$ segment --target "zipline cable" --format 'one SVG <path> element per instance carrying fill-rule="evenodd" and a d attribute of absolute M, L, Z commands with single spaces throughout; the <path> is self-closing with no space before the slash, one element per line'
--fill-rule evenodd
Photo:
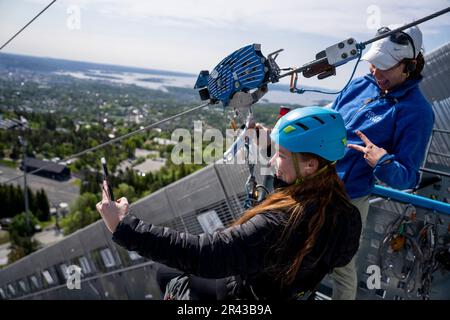
<path fill-rule="evenodd" d="M 0 47 L 0 51 L 1 50 L 7 45 L 18 35 L 25 29 L 35 20 L 44 12 L 57 1 L 55 0 L 54 0 L 49 4 L 40 12 L 31 20 L 15 34 L 5 43 Z"/>

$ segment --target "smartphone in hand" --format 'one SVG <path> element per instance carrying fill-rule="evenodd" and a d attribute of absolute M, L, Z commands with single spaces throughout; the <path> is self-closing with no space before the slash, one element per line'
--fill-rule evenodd
<path fill-rule="evenodd" d="M 103 170 L 103 180 L 107 182 L 109 197 L 110 195 L 110 200 L 114 201 L 114 197 L 113 192 L 111 186 L 111 182 L 110 182 L 108 170 L 106 160 L 103 156 L 101 159 L 101 162 Z"/>

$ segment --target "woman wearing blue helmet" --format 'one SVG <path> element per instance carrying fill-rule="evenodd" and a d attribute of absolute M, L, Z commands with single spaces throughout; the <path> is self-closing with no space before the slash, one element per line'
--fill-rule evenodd
<path fill-rule="evenodd" d="M 329 168 L 330 162 L 338 160 L 343 157 L 346 143 L 346 130 L 341 116 L 336 112 L 318 107 L 309 107 L 294 110 L 285 115 L 278 121 L 271 134 L 271 138 L 279 148 L 278 157 L 275 157 L 271 160 L 280 162 L 281 158 L 279 155 L 287 152 L 291 153 L 291 163 L 287 167 L 290 172 L 287 176 L 282 171 L 277 173 L 276 177 L 280 180 L 288 184 L 294 182 L 291 178 L 295 175 L 297 183 L 301 181 L 306 177 L 310 178 L 319 174 Z M 308 157 L 311 159 L 316 159 L 317 161 L 308 162 L 306 166 L 301 166 L 302 161 L 306 156 L 302 154 L 307 153 L 320 157 Z M 312 176 L 308 173 L 318 170 Z"/>
<path fill-rule="evenodd" d="M 343 185 L 336 172 L 334 162 L 343 156 L 346 142 L 346 132 L 342 118 L 337 112 L 316 107 L 309 107 L 291 111 L 280 119 L 270 135 L 278 148 L 270 163 L 275 166 L 278 180 L 284 184 L 259 205 L 247 211 L 227 229 L 210 234 L 194 235 L 145 223 L 128 211 L 128 201 L 124 198 L 114 201 L 108 200 L 107 188 L 103 187 L 103 200 L 96 206 L 117 244 L 180 271 L 180 274 L 188 274 L 187 278 L 190 285 L 189 299 L 294 299 L 309 291 L 313 291 L 327 273 L 336 267 L 343 266 L 351 260 L 358 248 L 361 229 L 360 215 L 356 207 L 350 204 Z M 181 296 L 186 297 L 186 291 Z"/>

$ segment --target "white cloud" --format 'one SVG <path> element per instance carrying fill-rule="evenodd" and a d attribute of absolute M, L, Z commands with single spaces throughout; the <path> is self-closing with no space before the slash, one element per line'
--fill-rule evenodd
<path fill-rule="evenodd" d="M 117 18 L 143 22 L 165 26 L 196 28 L 222 28 L 250 30 L 255 29 L 278 31 L 289 31 L 330 36 L 340 38 L 344 35 L 357 33 L 370 34 L 374 31 L 367 29 L 366 24 L 368 17 L 367 8 L 372 5 L 379 6 L 381 23 L 385 25 L 393 23 L 409 22 L 444 8 L 448 6 L 449 2 L 445 0 L 433 0 L 425 1 L 421 0 L 395 1 L 390 0 L 374 1 L 349 0 L 336 2 L 321 0 L 310 2 L 294 0 L 273 1 L 249 0 L 218 0 L 214 1 L 206 0 L 134 0 L 130 1 L 116 0 L 107 0 L 93 1 L 81 0 L 75 1 L 63 0 L 63 3 L 77 3 L 91 10 L 96 10 L 100 13 L 110 18 Z M 422 25 L 423 29 L 428 33 L 436 32 L 437 28 L 444 25 L 450 25 L 450 19 L 441 17 Z"/>
<path fill-rule="evenodd" d="M 219 28 L 251 30 L 256 29 L 278 31 L 288 31 L 329 36 L 340 38 L 344 35 L 359 33 L 370 34 L 374 32 L 366 27 L 366 22 L 369 17 L 367 10 L 370 6 L 377 6 L 380 10 L 380 18 L 382 26 L 394 23 L 410 22 L 449 6 L 449 0 L 401 0 L 397 1 L 387 0 L 350 0 L 342 1 L 316 0 L 312 2 L 293 0 L 197 0 L 93 0 L 58 0 L 57 6 L 79 5 L 83 10 L 94 11 L 106 17 L 163 26 L 195 28 Z M 421 25 L 422 29 L 427 33 L 436 33 L 439 27 L 450 25 L 450 19 L 443 16 Z M 43 6 L 51 0 L 27 0 L 27 2 L 38 3 Z"/>
<path fill-rule="evenodd" d="M 374 5 L 380 10 L 380 24 L 405 23 L 423 17 L 449 6 L 449 0 L 380 0 L 358 0 L 336 1 L 314 0 L 311 4 L 304 0 L 208 0 L 95 0 L 58 0 L 48 13 L 44 15 L 25 33 L 13 41 L 8 48 L 17 53 L 22 53 L 126 65 L 191 72 L 214 67 L 223 57 L 242 46 L 254 42 L 262 44 L 264 55 L 279 48 L 286 49 L 279 59 L 280 67 L 300 65 L 315 58 L 314 54 L 340 40 L 353 36 L 359 41 L 368 40 L 375 31 L 367 27 L 367 20 L 372 16 L 366 11 Z M 424 34 L 425 49 L 430 49 L 449 41 L 448 33 L 450 22 L 448 14 L 419 25 Z M 81 5 L 81 30 L 70 32 L 65 26 L 66 8 L 73 5 Z M 344 84 L 352 68 L 352 63 L 338 69 L 338 76 L 320 81 L 321 85 L 336 89 Z M 0 34 L 12 34 L 24 23 L 4 24 L 9 28 L 0 28 Z M 27 0 L 36 12 L 47 5 L 51 0 Z M 306 85 L 319 85 L 319 80 L 301 79 Z M 359 67 L 356 75 L 366 72 L 367 67 Z M 31 14 L 17 11 L 16 16 L 21 17 Z"/>

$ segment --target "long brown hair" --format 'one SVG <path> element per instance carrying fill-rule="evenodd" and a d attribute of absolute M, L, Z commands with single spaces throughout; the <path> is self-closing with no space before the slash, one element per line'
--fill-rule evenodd
<path fill-rule="evenodd" d="M 411 59 L 405 58 L 400 62 L 406 65 L 409 63 L 413 63 L 414 60 L 416 61 L 416 63 L 414 71 L 410 72 L 407 78 L 407 80 L 413 80 L 420 79 L 421 77 L 421 72 L 423 71 L 425 64 L 425 60 L 423 55 L 422 52 L 419 52 L 418 56 L 414 59 Z"/>
<path fill-rule="evenodd" d="M 299 184 L 295 184 L 279 190 L 271 195 L 259 205 L 245 212 L 233 225 L 238 225 L 247 221 L 256 215 L 266 212 L 288 212 L 289 216 L 283 231 L 280 237 L 273 247 L 275 253 L 285 253 L 288 244 L 292 243 L 293 238 L 298 235 L 298 228 L 307 208 L 316 208 L 317 212 L 308 223 L 308 232 L 305 243 L 296 253 L 291 261 L 280 261 L 274 266 L 270 266 L 269 269 L 274 272 L 277 279 L 281 280 L 281 285 L 284 286 L 291 284 L 295 279 L 304 258 L 313 248 L 316 242 L 317 236 L 325 222 L 327 209 L 333 197 L 337 197 L 343 200 L 344 203 L 349 203 L 349 199 L 342 181 L 337 176 L 335 165 L 324 159 L 316 155 L 307 153 L 300 153 L 299 156 L 302 160 L 306 161 L 312 158 L 319 160 L 319 169 L 328 164 L 328 169 L 324 172 L 316 176 L 309 179 L 305 179 L 303 183 Z"/>

